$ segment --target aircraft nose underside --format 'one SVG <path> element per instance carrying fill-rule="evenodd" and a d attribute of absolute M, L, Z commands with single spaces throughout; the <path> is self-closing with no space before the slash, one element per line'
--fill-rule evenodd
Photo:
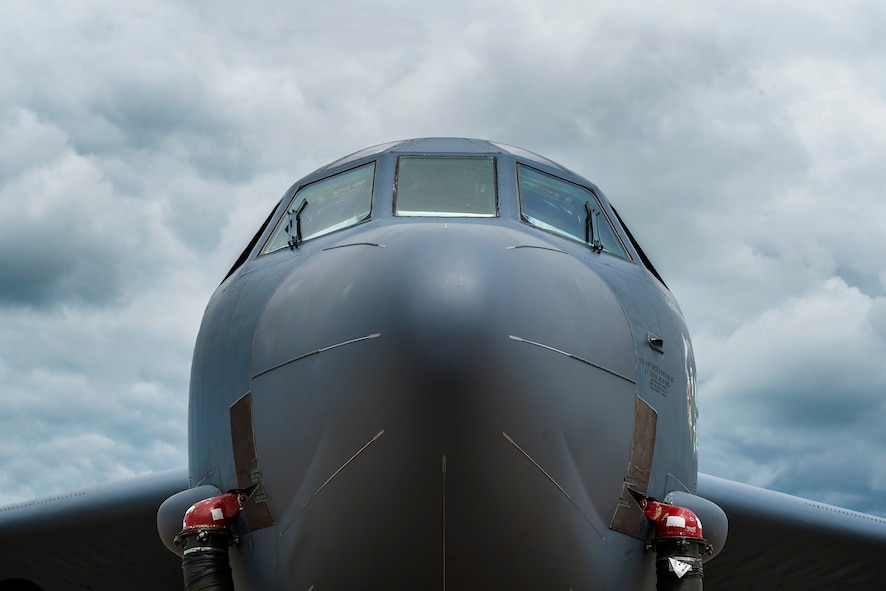
<path fill-rule="evenodd" d="M 252 393 L 255 448 L 276 536 L 254 535 L 253 558 L 243 549 L 245 564 L 266 550 L 276 552 L 285 589 L 373 587 L 445 589 L 598 588 L 608 553 L 617 551 L 608 526 L 619 499 L 630 452 L 636 392 L 635 348 L 622 309 L 606 285 L 585 265 L 531 237 L 505 228 L 447 222 L 422 226 L 386 227 L 308 258 L 280 285 L 261 318 L 254 343 Z M 259 542 L 274 538 L 273 551 Z M 312 335 L 324 335 L 325 342 L 312 342 Z"/>

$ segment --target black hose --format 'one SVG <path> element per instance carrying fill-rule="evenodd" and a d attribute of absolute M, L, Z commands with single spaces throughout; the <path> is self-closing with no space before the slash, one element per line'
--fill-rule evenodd
<path fill-rule="evenodd" d="M 214 532 L 200 531 L 181 536 L 181 542 L 185 549 L 182 561 L 182 567 L 185 591 L 234 591 L 232 573 L 230 568 L 228 554 L 231 538 L 230 534 L 226 532 Z"/>
<path fill-rule="evenodd" d="M 657 591 L 703 591 L 703 566 L 701 557 L 703 553 L 707 551 L 707 544 L 704 540 L 680 538 L 657 538 L 653 543 L 657 556 L 656 561 Z M 676 572 L 674 566 L 681 570 Z"/>

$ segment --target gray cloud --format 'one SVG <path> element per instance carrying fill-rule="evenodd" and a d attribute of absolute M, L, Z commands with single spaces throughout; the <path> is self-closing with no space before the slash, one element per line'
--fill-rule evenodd
<path fill-rule="evenodd" d="M 880 165 L 886 154 L 886 83 L 879 73 L 886 53 L 886 12 L 874 3 L 764 2 L 658 5 L 638 2 L 507 2 L 422 5 L 398 1 L 286 7 L 275 2 L 186 4 L 144 0 L 120 8 L 101 1 L 47 6 L 15 1 L 0 5 L 0 247 L 0 482 L 9 501 L 184 463 L 188 366 L 199 319 L 208 296 L 284 190 L 302 174 L 355 149 L 389 140 L 428 135 L 464 135 L 504 141 L 544 154 L 597 182 L 611 198 L 681 302 L 694 337 L 700 384 L 701 466 L 709 472 L 886 515 L 883 435 L 886 337 L 886 204 L 880 196 Z"/>

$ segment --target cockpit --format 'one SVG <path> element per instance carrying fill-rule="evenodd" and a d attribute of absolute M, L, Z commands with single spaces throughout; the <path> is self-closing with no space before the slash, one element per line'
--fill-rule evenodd
<path fill-rule="evenodd" d="M 308 182 L 300 186 L 292 195 L 260 253 L 264 255 L 286 248 L 298 248 L 302 243 L 373 219 L 392 216 L 396 218 L 499 218 L 514 213 L 521 222 L 564 238 L 583 243 L 593 251 L 604 252 L 632 260 L 614 224 L 593 188 L 540 169 L 545 163 L 524 162 L 512 157 L 507 159 L 482 154 L 450 155 L 402 154 L 393 159 L 378 159 L 335 173 L 335 166 L 325 168 L 330 174 Z M 501 165 L 508 169 L 508 176 L 501 174 Z M 503 206 L 501 199 L 513 201 Z"/>

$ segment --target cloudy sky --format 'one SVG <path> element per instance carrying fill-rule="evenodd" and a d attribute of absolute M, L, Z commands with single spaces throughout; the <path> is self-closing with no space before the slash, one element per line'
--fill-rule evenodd
<path fill-rule="evenodd" d="M 395 139 L 436 135 L 481 137 L 514 144 L 548 156 L 596 182 L 614 202 L 680 301 L 694 337 L 700 380 L 700 464 L 705 472 L 886 516 L 886 204 L 882 179 L 886 155 L 886 9 L 879 1 L 663 2 L 536 0 L 418 2 L 414 0 L 303 2 L 165 2 L 160 0 L 53 2 L 4 0 L 0 13 L 0 504 L 186 464 L 187 388 L 193 343 L 207 298 L 278 198 L 291 183 L 318 166 L 360 148 Z"/>

